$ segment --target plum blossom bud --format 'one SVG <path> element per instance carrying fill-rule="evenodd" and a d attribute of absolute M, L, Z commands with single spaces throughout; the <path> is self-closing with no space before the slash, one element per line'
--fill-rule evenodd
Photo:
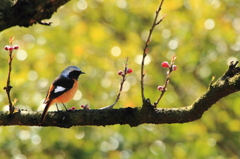
<path fill-rule="evenodd" d="M 123 75 L 123 71 L 121 70 L 119 70 L 118 73 L 118 75 Z"/>
<path fill-rule="evenodd" d="M 158 90 L 161 91 L 163 90 L 163 86 L 158 86 Z"/>
<path fill-rule="evenodd" d="M 127 69 L 127 73 L 132 73 L 134 71 L 131 69 Z"/>
<path fill-rule="evenodd" d="M 7 51 L 8 51 L 10 47 L 10 45 L 9 47 L 8 45 L 3 48 Z"/>
<path fill-rule="evenodd" d="M 177 67 L 176 65 L 173 65 L 172 68 L 173 71 L 176 71 Z"/>
<path fill-rule="evenodd" d="M 166 68 L 170 67 L 169 63 L 165 61 L 162 63 L 162 67 Z"/>
<path fill-rule="evenodd" d="M 12 48 L 16 50 L 20 47 L 17 45 L 16 45 Z"/>

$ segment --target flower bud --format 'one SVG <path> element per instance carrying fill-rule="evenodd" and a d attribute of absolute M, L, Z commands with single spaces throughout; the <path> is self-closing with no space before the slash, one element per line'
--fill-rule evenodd
<path fill-rule="evenodd" d="M 123 71 L 121 70 L 119 70 L 118 73 L 118 75 L 123 75 Z"/>
<path fill-rule="evenodd" d="M 8 51 L 10 47 L 10 45 L 9 47 L 8 45 L 3 48 L 7 51 Z"/>
<path fill-rule="evenodd" d="M 158 86 L 158 90 L 161 91 L 163 90 L 163 86 Z"/>
<path fill-rule="evenodd" d="M 132 73 L 134 71 L 131 69 L 127 69 L 127 73 Z"/>
<path fill-rule="evenodd" d="M 168 62 L 164 61 L 162 64 L 162 67 L 167 68 L 170 66 Z"/>
<path fill-rule="evenodd" d="M 176 71 L 177 67 L 176 65 L 173 65 L 172 68 L 173 71 Z"/>
<path fill-rule="evenodd" d="M 12 48 L 16 50 L 20 47 L 17 45 L 16 45 Z"/>

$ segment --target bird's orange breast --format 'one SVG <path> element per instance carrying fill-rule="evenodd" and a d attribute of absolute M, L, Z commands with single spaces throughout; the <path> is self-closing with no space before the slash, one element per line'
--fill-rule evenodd
<path fill-rule="evenodd" d="M 72 80 L 74 80 L 74 84 L 72 88 L 68 91 L 64 93 L 58 97 L 54 99 L 53 98 L 53 103 L 64 103 L 68 102 L 73 98 L 75 94 L 78 89 L 78 81 L 74 79 Z"/>

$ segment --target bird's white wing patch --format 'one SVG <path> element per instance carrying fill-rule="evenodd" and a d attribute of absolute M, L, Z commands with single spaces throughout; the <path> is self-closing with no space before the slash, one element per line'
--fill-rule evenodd
<path fill-rule="evenodd" d="M 64 91 L 66 88 L 65 88 L 61 86 L 57 86 L 54 90 L 54 93 L 56 93 Z"/>

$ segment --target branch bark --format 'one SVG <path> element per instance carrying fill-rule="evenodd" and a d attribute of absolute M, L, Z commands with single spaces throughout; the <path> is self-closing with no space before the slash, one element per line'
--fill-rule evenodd
<path fill-rule="evenodd" d="M 153 104 L 151 104 L 150 100 L 146 99 L 141 107 L 131 108 L 130 107 L 126 108 L 114 109 L 79 110 L 64 112 L 66 111 L 53 112 L 49 112 L 43 125 L 39 125 L 39 120 L 42 112 L 30 112 L 21 110 L 17 113 L 11 114 L 7 111 L 6 112 L 0 111 L 0 125 L 3 126 L 17 125 L 26 126 L 53 126 L 58 127 L 69 128 L 73 126 L 84 126 L 88 125 L 93 126 L 102 126 L 118 124 L 127 124 L 131 126 L 131 127 L 146 123 L 151 124 L 178 123 L 182 123 L 194 121 L 201 118 L 205 111 L 207 111 L 214 104 L 219 100 L 224 97 L 236 92 L 240 90 L 240 74 L 238 74 L 240 71 L 240 67 L 236 67 L 238 62 L 234 63 L 232 62 L 229 67 L 225 74 L 216 81 L 211 83 L 207 91 L 197 99 L 189 106 L 178 108 L 155 108 Z"/>
<path fill-rule="evenodd" d="M 1 0 L 0 11 L 0 32 L 8 28 L 15 26 L 28 27 L 33 25 L 34 24 L 38 23 L 40 24 L 47 25 L 50 23 L 46 23 L 42 22 L 42 20 L 51 18 L 52 14 L 57 11 L 58 8 L 68 2 L 70 0 Z"/>

